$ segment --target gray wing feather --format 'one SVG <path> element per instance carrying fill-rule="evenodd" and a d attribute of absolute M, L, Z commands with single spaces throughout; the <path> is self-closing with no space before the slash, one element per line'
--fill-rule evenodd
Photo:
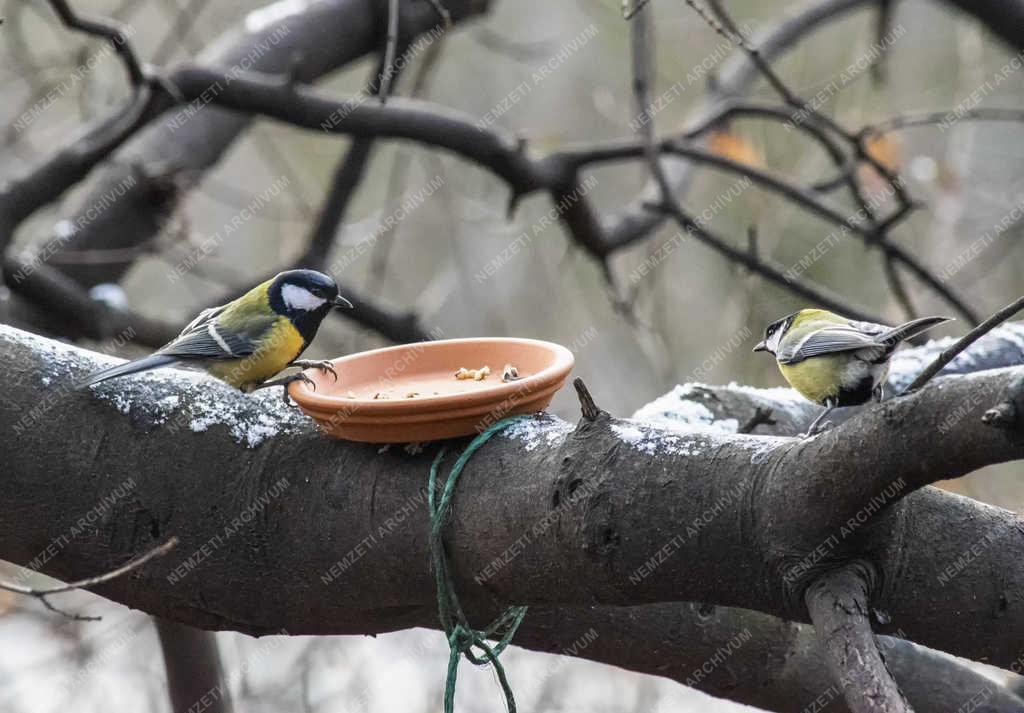
<path fill-rule="evenodd" d="M 184 327 L 178 337 L 180 337 L 204 325 L 222 312 L 228 305 L 222 305 L 205 309 L 198 314 L 193 321 Z"/>
<path fill-rule="evenodd" d="M 247 329 L 241 331 L 230 329 L 216 319 L 225 310 L 225 306 L 206 309 L 183 330 L 177 338 L 160 349 L 157 353 L 168 355 L 183 359 L 233 359 L 252 355 L 257 348 L 259 338 L 271 326 L 275 318 L 271 316 L 254 324 L 247 325 Z"/>
<path fill-rule="evenodd" d="M 853 328 L 837 326 L 820 329 L 813 332 L 803 340 L 788 348 L 784 347 L 780 350 L 777 356 L 780 363 L 795 363 L 811 357 L 846 351 L 879 347 L 875 336 Z"/>

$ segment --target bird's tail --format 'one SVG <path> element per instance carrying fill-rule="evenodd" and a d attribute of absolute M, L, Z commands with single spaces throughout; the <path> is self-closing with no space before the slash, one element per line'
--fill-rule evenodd
<path fill-rule="evenodd" d="M 177 361 L 175 357 L 163 354 L 154 354 L 147 357 L 104 369 L 90 375 L 75 385 L 75 389 L 82 389 L 109 379 L 135 373 L 146 371 L 171 364 Z"/>
<path fill-rule="evenodd" d="M 951 318 L 934 316 L 915 319 L 893 328 L 879 335 L 878 340 L 883 345 L 894 347 L 901 342 L 914 337 L 936 326 L 945 322 L 950 321 Z"/>

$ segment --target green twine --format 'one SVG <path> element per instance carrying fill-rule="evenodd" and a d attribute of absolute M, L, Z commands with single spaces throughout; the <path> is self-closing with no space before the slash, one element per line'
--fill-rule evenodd
<path fill-rule="evenodd" d="M 431 523 L 430 546 L 436 582 L 439 618 L 446 635 L 450 649 L 444 700 L 444 713 L 453 713 L 455 691 L 459 659 L 462 654 L 474 665 L 493 664 L 504 695 L 509 713 L 517 713 L 512 690 L 498 656 L 507 647 L 526 614 L 527 606 L 509 607 L 489 626 L 481 630 L 474 629 L 467 620 L 455 591 L 442 542 L 443 526 L 451 511 L 453 494 L 458 479 L 469 458 L 496 433 L 527 416 L 513 416 L 494 423 L 475 437 L 462 453 L 452 467 L 438 502 L 435 495 L 438 468 L 446 452 L 445 448 L 441 449 L 431 465 L 428 490 L 428 501 Z M 485 639 L 497 640 L 497 644 L 490 646 Z M 479 654 L 474 651 L 474 647 L 480 650 Z"/>

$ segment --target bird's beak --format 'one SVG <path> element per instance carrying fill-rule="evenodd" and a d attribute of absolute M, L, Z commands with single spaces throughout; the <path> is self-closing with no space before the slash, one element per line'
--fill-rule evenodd
<path fill-rule="evenodd" d="M 355 306 L 348 300 L 340 295 L 338 295 L 333 302 L 333 306 L 336 308 L 342 308 L 351 309 Z"/>
<path fill-rule="evenodd" d="M 755 352 L 767 351 L 766 342 L 763 340 L 754 346 L 752 351 Z"/>

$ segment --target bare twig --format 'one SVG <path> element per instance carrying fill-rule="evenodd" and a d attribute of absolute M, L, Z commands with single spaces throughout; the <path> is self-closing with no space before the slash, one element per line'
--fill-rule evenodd
<path fill-rule="evenodd" d="M 868 602 L 869 579 L 874 575 L 869 564 L 853 563 L 822 575 L 805 591 L 805 601 L 821 647 L 836 684 L 841 687 L 845 700 L 852 713 L 912 713 L 912 709 L 904 697 L 883 660 L 870 625 Z"/>
<path fill-rule="evenodd" d="M 890 254 L 883 253 L 882 258 L 884 274 L 894 296 L 901 307 L 907 320 L 913 319 L 917 314 L 910 297 L 896 266 L 894 257 Z"/>
<path fill-rule="evenodd" d="M 919 389 L 927 383 L 958 355 L 987 333 L 1010 318 L 1024 308 L 1024 297 L 1021 297 L 998 311 L 943 351 L 934 361 L 925 368 L 903 392 L 905 394 Z"/>
<path fill-rule="evenodd" d="M 367 289 L 380 290 L 385 280 L 391 248 L 401 225 L 399 221 L 390 227 L 383 225 L 379 228 L 380 233 L 371 253 L 370 262 L 367 279 Z M 443 36 L 429 45 L 415 71 L 409 91 L 409 97 L 420 98 L 424 95 L 430 78 L 442 53 L 445 44 Z M 396 152 L 389 172 L 385 205 L 391 205 L 398 201 L 400 192 L 404 186 L 408 167 L 411 161 L 411 153 L 400 148 Z"/>
<path fill-rule="evenodd" d="M 399 0 L 388 0 L 388 17 L 385 50 L 383 60 L 383 70 L 379 87 L 379 95 L 381 104 L 386 104 L 391 85 L 398 40 L 399 18 Z"/>
<path fill-rule="evenodd" d="M 293 267 L 299 268 L 312 266 L 322 270 L 340 225 L 343 221 L 349 205 L 365 174 L 375 143 L 373 136 L 355 138 L 339 162 L 332 177 L 329 190 L 320 207 L 317 219 L 308 240 L 306 249 Z M 379 94 L 383 101 L 391 75 L 395 72 L 392 57 L 390 61 L 385 57 L 378 64 L 369 81 L 370 92 Z"/>
<path fill-rule="evenodd" d="M 718 155 L 669 140 L 655 146 L 653 118 L 642 124 L 641 144 L 612 146 L 607 148 L 593 147 L 575 155 L 575 167 L 598 161 L 611 160 L 641 153 L 645 157 L 661 196 L 660 203 L 653 207 L 671 216 L 683 230 L 710 246 L 729 259 L 797 294 L 811 298 L 814 302 L 848 313 L 864 313 L 786 276 L 780 271 L 768 265 L 750 251 L 741 251 L 710 232 L 685 211 L 673 194 L 660 159 L 660 152 L 664 151 L 696 159 L 748 176 L 755 175 L 765 185 L 800 198 L 842 222 L 844 217 L 824 206 L 802 189 L 755 168 Z M 646 112 L 649 105 L 650 79 L 653 75 L 653 40 L 648 25 L 650 10 L 635 12 L 632 27 L 633 87 L 637 112 Z"/>
<path fill-rule="evenodd" d="M 676 202 L 665 205 L 651 205 L 653 209 L 661 211 L 675 220 L 685 232 L 723 255 L 728 259 L 742 266 L 772 283 L 796 295 L 806 298 L 810 302 L 855 318 L 868 321 L 885 321 L 878 315 L 873 315 L 803 280 L 789 276 L 782 270 L 763 259 L 735 247 L 723 238 L 704 227 L 683 210 Z"/>
<path fill-rule="evenodd" d="M 124 64 L 132 84 L 136 86 L 143 84 L 148 77 L 143 70 L 142 65 L 129 41 L 129 35 L 120 24 L 110 20 L 89 18 L 77 14 L 70 6 L 66 0 L 49 0 L 51 6 L 64 23 L 69 27 L 91 35 L 102 37 L 107 39 Z"/>
<path fill-rule="evenodd" d="M 69 614 L 56 608 L 47 600 L 48 596 L 78 589 L 86 588 L 107 582 L 122 576 L 140 567 L 153 558 L 165 555 L 178 544 L 178 537 L 172 537 L 168 541 L 121 566 L 106 573 L 45 589 L 35 588 L 13 583 L 0 581 L 0 589 L 14 593 L 38 598 L 48 609 L 77 620 L 98 620 L 100 617 L 87 617 Z"/>
<path fill-rule="evenodd" d="M 797 96 L 774 71 L 756 47 L 747 42 L 719 0 L 708 0 L 714 12 L 715 18 L 695 0 L 686 0 L 686 4 L 695 10 L 716 33 L 735 43 L 744 51 L 760 73 L 791 108 L 821 123 L 840 136 L 851 145 L 858 160 L 871 166 L 891 187 L 902 208 L 897 213 L 899 220 L 913 209 L 915 202 L 908 194 L 901 178 L 870 151 L 866 143 L 867 137 L 863 132 L 850 131 Z M 871 225 L 857 232 L 868 238 L 870 244 L 880 245 L 889 260 L 896 260 L 904 264 L 937 294 L 941 296 L 971 324 L 977 324 L 978 318 L 974 311 L 942 282 L 905 250 L 886 240 L 886 233 L 896 221 L 891 219 L 884 223 Z M 856 200 L 874 224 L 874 217 L 860 189 L 851 184 Z M 895 271 L 889 274 L 890 283 L 899 287 L 898 278 L 894 281 Z"/>
<path fill-rule="evenodd" d="M 884 134 L 895 130 L 963 121 L 973 121 L 1024 122 L 1024 110 L 1009 108 L 990 107 L 953 112 L 931 112 L 900 114 L 862 128 L 860 132 L 865 138 L 872 136 Z"/>

